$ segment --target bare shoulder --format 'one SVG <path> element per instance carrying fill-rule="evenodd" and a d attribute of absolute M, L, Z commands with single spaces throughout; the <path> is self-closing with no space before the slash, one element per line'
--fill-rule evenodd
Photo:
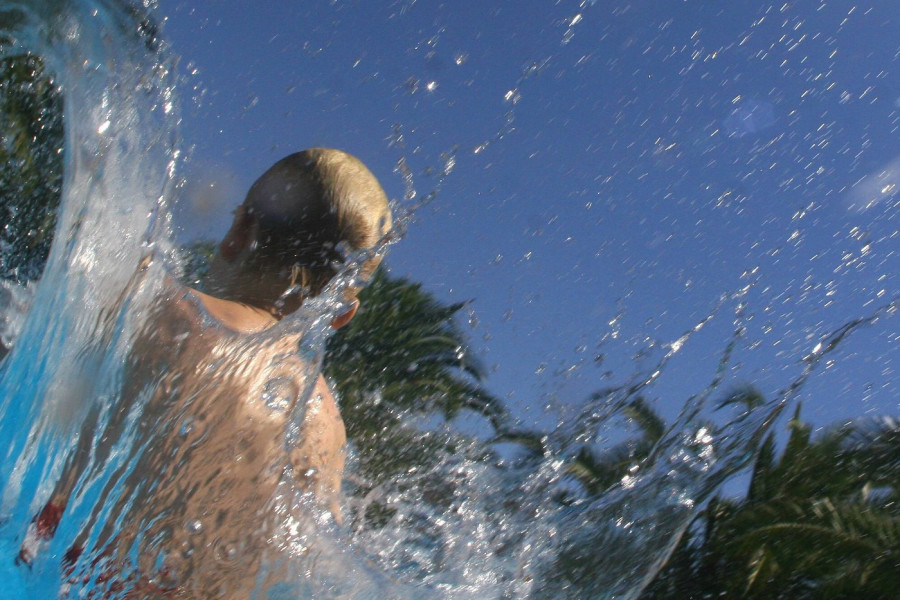
<path fill-rule="evenodd" d="M 343 466 L 343 454 L 346 437 L 345 428 L 333 392 L 323 376 L 319 375 L 317 379 L 313 393 L 308 405 L 304 425 L 305 441 L 313 442 L 314 446 L 304 443 L 307 451 L 317 455 L 322 465 L 332 465 L 339 457 L 341 470 Z"/>
<path fill-rule="evenodd" d="M 154 308 L 158 316 L 179 321 L 186 319 L 208 329 L 220 326 L 235 333 L 256 333 L 269 327 L 276 322 L 272 315 L 264 311 L 245 304 L 218 298 L 182 284 L 170 276 L 166 276 L 162 289 L 154 302 Z"/>
<path fill-rule="evenodd" d="M 195 290 L 189 290 L 199 300 L 208 314 L 220 324 L 238 333 L 254 333 L 264 330 L 277 322 L 273 316 L 265 311 L 242 303 L 217 298 Z"/>
<path fill-rule="evenodd" d="M 320 374 L 308 403 L 300 443 L 291 453 L 292 461 L 299 486 L 312 491 L 322 505 L 328 507 L 339 522 L 340 512 L 338 502 L 345 460 L 346 433 L 334 395 L 324 378 Z"/>
<path fill-rule="evenodd" d="M 333 391 L 325 378 L 320 374 L 317 379 L 314 390 L 314 399 L 318 399 L 318 401 L 321 405 L 320 409 L 325 416 L 333 417 L 340 422 L 343 431 L 343 423 L 341 419 L 339 409 Z"/>
<path fill-rule="evenodd" d="M 194 339 L 201 328 L 201 310 L 198 300 L 190 296 L 191 289 L 167 276 L 162 287 L 145 308 L 146 313 L 131 352 L 131 359 L 142 364 L 149 364 L 156 360 L 164 360 L 167 364 L 173 356 L 178 354 L 187 341 Z"/>

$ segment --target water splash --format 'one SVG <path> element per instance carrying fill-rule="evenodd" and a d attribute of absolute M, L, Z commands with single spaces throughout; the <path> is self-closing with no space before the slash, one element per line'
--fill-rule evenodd
<path fill-rule="evenodd" d="M 34 292 L 34 285 L 30 284 L 24 287 L 7 281 L 0 281 L 0 346 L 7 351 L 12 348 L 21 331 L 26 316 L 31 304 Z"/>
<path fill-rule="evenodd" d="M 284 581 L 271 597 L 569 598 L 634 598 L 655 575 L 707 499 L 751 459 L 761 439 L 813 372 L 851 332 L 896 313 L 896 301 L 822 339 L 801 366 L 802 373 L 772 401 L 761 405 L 717 404 L 734 351 L 746 332 L 743 291 L 727 296 L 683 334 L 663 345 L 663 357 L 648 369 L 638 369 L 627 382 L 593 395 L 526 457 L 507 458 L 445 426 L 427 432 L 452 442 L 457 451 L 437 456 L 430 469 L 411 472 L 348 502 L 348 529 L 340 529 L 319 514 L 296 488 L 281 485 L 273 502 L 274 542 L 291 558 L 270 567 Z M 135 419 L 138 413 L 114 414 L 124 358 L 164 279 L 163 259 L 167 251 L 166 205 L 181 157 L 176 143 L 177 99 L 169 62 L 157 39 L 135 29 L 133 15 L 114 2 L 18 2 L 2 14 L 13 46 L 43 55 L 66 93 L 67 155 L 65 194 L 56 244 L 30 310 L 28 299 L 9 287 L 4 336 L 17 341 L 0 380 L 0 438 L 6 446 L 0 477 L 4 493 L 0 551 L 14 557 L 24 526 L 45 502 L 63 465 L 59 459 L 76 443 L 100 444 L 99 440 L 76 438 L 80 423 L 94 418 L 100 431 L 114 419 Z M 727 308 L 734 308 L 733 334 L 722 353 L 714 379 L 688 401 L 645 458 L 599 496 L 575 491 L 566 467 L 585 442 L 600 446 L 629 403 L 654 386 L 674 357 Z M 96 524 L 90 544 L 103 544 L 104 525 L 122 526 L 115 500 L 100 497 L 121 470 L 129 470 L 127 434 L 104 461 L 98 461 L 69 511 L 71 522 Z M 63 529 L 40 557 L 24 585 L 4 597 L 54 597 L 59 590 L 61 560 L 80 528 Z M 328 306 L 313 302 L 290 327 L 308 334 L 294 351 L 307 366 L 319 363 Z M 276 375 L 288 357 L 279 356 L 259 399 L 271 412 L 288 413 L 292 399 L 310 394 Z M 191 518 L 185 528 L 195 541 L 211 534 L 219 563 L 233 566 L 243 553 L 238 541 L 217 533 L 211 523 Z M 216 427 L 195 410 L 171 425 L 181 438 L 204 437 Z M 512 108 L 521 100 L 521 84 L 540 71 L 539 64 L 527 67 L 506 101 Z M 454 170 L 457 152 L 450 150 L 434 172 L 439 184 Z M 407 201 L 418 196 L 410 168 L 402 161 L 397 168 L 407 185 Z M 286 444 L 297 443 L 302 411 L 288 418 Z M 757 127 L 755 108 L 735 122 L 735 127 Z M 264 336 L 240 349 L 249 353 L 275 340 Z M 489 143 L 501 141 L 514 121 L 511 107 L 504 127 Z M 92 565 L 81 563 L 73 571 L 89 576 Z M 572 20 L 563 41 L 581 20 Z M 411 432 L 422 426 L 409 416 Z M 290 560 L 314 552 L 313 559 Z"/>
<path fill-rule="evenodd" d="M 135 319 L 145 301 L 140 290 L 151 288 L 160 271 L 150 259 L 165 231 L 165 206 L 177 161 L 174 95 L 170 65 L 158 57 L 158 40 L 137 16 L 140 9 L 114 3 L 18 2 L 6 4 L 1 16 L 4 56 L 27 52 L 40 56 L 65 96 L 66 162 L 62 201 L 52 251 L 13 350 L 2 366 L 0 385 L 0 436 L 5 442 L 0 476 L 5 534 L 12 540 L 21 539 L 21 524 L 28 523 L 47 497 L 82 421 L 90 415 L 106 419 L 121 374 L 120 357 L 126 354 Z M 32 596 L 53 597 L 59 578 L 31 579 L 28 587 Z"/>
<path fill-rule="evenodd" d="M 169 66 L 152 58 L 153 38 L 141 39 L 132 18 L 118 6 L 31 2 L 14 4 L 4 11 L 6 54 L 28 51 L 42 56 L 66 95 L 66 161 L 65 193 L 53 249 L 45 269 L 44 282 L 35 292 L 34 309 L 25 323 L 19 346 L 7 364 L 4 382 L 3 407 L 14 423 L 30 423 L 37 413 L 60 405 L 66 389 L 93 387 L 84 377 L 86 364 L 102 364 L 106 358 L 96 342 L 112 347 L 129 323 L 124 312 L 142 260 L 148 257 L 163 228 L 160 218 L 177 155 L 175 150 Z M 4 465 L 20 463 L 15 457 L 39 440 L 19 436 Z M 9 404 L 18 395 L 46 398 L 43 402 Z M 36 357 L 57 356 L 55 365 Z"/>

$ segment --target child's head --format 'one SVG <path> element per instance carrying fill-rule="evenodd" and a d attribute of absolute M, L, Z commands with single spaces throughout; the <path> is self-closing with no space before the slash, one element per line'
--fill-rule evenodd
<path fill-rule="evenodd" d="M 292 285 L 299 285 L 305 296 L 316 296 L 337 273 L 345 258 L 341 251 L 373 248 L 391 227 L 391 215 L 386 196 L 374 175 L 357 158 L 338 150 L 317 148 L 296 153 L 279 160 L 252 185 L 243 204 L 237 209 L 233 225 L 221 244 L 210 275 L 215 293 L 283 314 L 296 310 L 303 298 L 281 298 Z M 374 258 L 362 270 L 369 273 L 378 265 Z"/>

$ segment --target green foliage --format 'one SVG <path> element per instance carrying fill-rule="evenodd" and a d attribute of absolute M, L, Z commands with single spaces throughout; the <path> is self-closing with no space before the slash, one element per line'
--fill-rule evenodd
<path fill-rule="evenodd" d="M 644 398 L 637 397 L 624 407 L 623 415 L 640 430 L 638 437 L 629 439 L 614 446 L 600 455 L 587 446 L 581 447 L 574 460 L 567 465 L 567 473 L 579 482 L 591 496 L 600 494 L 625 477 L 633 467 L 639 464 L 648 457 L 665 432 L 666 426 L 664 421 Z"/>
<path fill-rule="evenodd" d="M 799 406 L 788 425 L 790 434 L 779 456 L 773 434 L 763 439 L 753 466 L 747 496 L 739 499 L 714 498 L 706 505 L 652 584 L 642 593 L 643 600 L 678 598 L 811 599 L 894 598 L 900 582 L 900 426 L 894 419 L 866 420 L 829 428 L 814 438 L 810 425 L 801 422 Z M 585 445 L 566 468 L 590 497 L 598 497 L 651 455 L 668 427 L 648 403 L 638 397 L 622 411 L 637 428 L 637 434 L 599 454 Z M 576 569 L 582 579 L 589 579 L 593 552 L 585 550 L 587 559 L 581 559 L 577 549 L 561 556 L 559 572 Z M 736 404 L 751 408 L 764 402 L 759 392 L 749 386 L 732 392 L 721 404 Z"/>
<path fill-rule="evenodd" d="M 193 288 L 202 291 L 204 282 L 207 277 L 212 260 L 216 250 L 216 244 L 208 240 L 199 240 L 177 249 L 177 256 L 180 268 L 178 275 L 181 281 Z"/>
<path fill-rule="evenodd" d="M 337 388 L 348 436 L 359 452 L 361 473 L 373 482 L 388 480 L 392 475 L 428 465 L 441 449 L 452 450 L 455 443 L 451 437 L 409 426 L 411 418 L 438 415 L 444 419 L 451 419 L 463 410 L 473 411 L 487 419 L 496 432 L 506 432 L 509 419 L 504 405 L 480 387 L 486 370 L 469 352 L 465 337 L 453 319 L 464 303 L 442 304 L 417 284 L 403 278 L 393 278 L 380 269 L 360 295 L 361 307 L 354 320 L 328 341 L 324 371 Z"/>
<path fill-rule="evenodd" d="M 0 57 L 0 278 L 23 283 L 40 278 L 52 243 L 62 191 L 64 157 L 63 96 L 43 60 L 34 54 L 17 54 Z M 116 6 L 122 12 L 120 26 L 136 35 L 148 52 L 153 53 L 159 50 L 159 26 L 150 14 L 150 3 L 126 1 Z M 26 25 L 25 13 L 14 6 L 9 10 L 0 11 L 0 50 L 13 43 L 10 35 L 1 31 L 14 31 Z"/>
<path fill-rule="evenodd" d="M 42 60 L 29 54 L 0 59 L 0 168 L 0 278 L 23 282 L 39 278 L 48 255 L 54 232 L 61 191 L 63 156 L 62 98 L 52 79 L 45 73 Z"/>
<path fill-rule="evenodd" d="M 771 435 L 763 442 L 753 468 L 752 478 L 746 498 L 735 500 L 713 499 L 700 516 L 690 536 L 685 538 L 662 573 L 642 597 L 647 598 L 696 598 L 719 597 L 757 599 L 792 599 L 893 598 L 900 583 L 900 490 L 897 471 L 900 466 L 900 427 L 891 419 L 858 422 L 830 428 L 813 440 L 810 427 L 800 421 L 799 406 L 789 426 L 791 434 L 780 456 L 776 456 L 775 440 Z"/>

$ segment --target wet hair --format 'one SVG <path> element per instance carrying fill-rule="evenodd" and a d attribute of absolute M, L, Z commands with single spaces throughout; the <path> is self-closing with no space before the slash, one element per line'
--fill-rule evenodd
<path fill-rule="evenodd" d="M 244 204 L 247 215 L 255 219 L 258 229 L 248 267 L 271 273 L 291 271 L 293 282 L 302 286 L 305 295 L 316 296 L 337 273 L 346 258 L 344 252 L 373 248 L 391 227 L 391 215 L 386 195 L 375 177 L 362 162 L 353 156 L 339 150 L 316 148 L 292 154 L 278 161 L 251 186 Z"/>

